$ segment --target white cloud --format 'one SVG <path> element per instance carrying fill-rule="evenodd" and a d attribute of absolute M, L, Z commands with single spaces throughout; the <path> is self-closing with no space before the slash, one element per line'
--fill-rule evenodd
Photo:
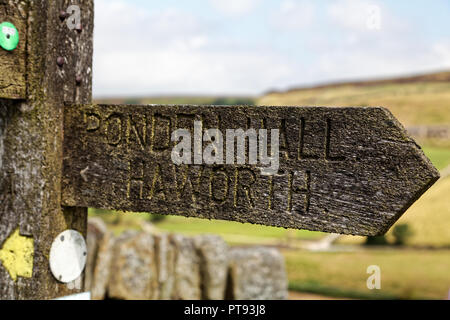
<path fill-rule="evenodd" d="M 96 83 L 100 84 L 96 89 L 98 95 L 123 94 L 168 94 L 172 93 L 197 94 L 238 94 L 259 93 L 261 89 L 270 87 L 273 82 L 283 78 L 291 72 L 290 68 L 276 57 L 269 54 L 262 54 L 258 56 L 251 52 L 179 52 L 175 50 L 169 52 L 157 49 L 152 51 L 126 52 L 120 52 L 112 51 L 103 55 L 102 60 L 96 63 L 97 73 Z"/>
<path fill-rule="evenodd" d="M 287 23 L 277 25 L 295 31 L 305 27 L 310 29 L 302 34 L 301 50 L 292 38 L 287 37 L 272 40 L 271 34 L 260 33 L 261 38 L 254 42 L 245 37 L 229 37 L 215 31 L 215 24 L 197 15 L 174 8 L 151 10 L 136 6 L 122 0 L 97 0 L 94 42 L 94 96 L 111 96 L 170 94 L 258 94 L 273 88 L 281 89 L 298 85 L 347 79 L 381 77 L 422 72 L 450 67 L 450 43 L 446 40 L 432 41 L 413 29 L 421 25 L 409 24 L 395 16 L 383 7 L 383 27 L 375 32 L 361 27 L 362 19 L 346 22 L 344 17 L 352 7 L 330 9 L 322 13 L 302 0 L 298 1 L 285 0 L 275 15 Z M 321 19 L 331 17 L 334 27 L 320 24 Z M 340 0 L 341 5 L 355 2 L 347 0 Z"/>
<path fill-rule="evenodd" d="M 210 4 L 211 3 L 215 9 L 226 15 L 231 16 L 241 16 L 250 13 L 260 2 L 260 0 L 210 0 Z"/>
<path fill-rule="evenodd" d="M 296 31 L 311 26 L 314 21 L 315 15 L 315 6 L 312 2 L 300 1 L 286 0 L 281 3 L 279 10 L 273 15 L 273 25 L 279 29 L 290 30 Z"/>
<path fill-rule="evenodd" d="M 94 78 L 94 96 L 125 95 L 181 94 L 258 94 L 275 83 L 282 83 L 293 71 L 286 60 L 269 50 L 262 52 L 256 49 L 217 44 L 217 39 L 210 45 L 210 38 L 206 32 L 211 29 L 209 25 L 188 13 L 173 9 L 168 9 L 156 12 L 150 12 L 121 1 L 112 1 L 98 0 L 96 6 L 98 11 L 95 23 Z"/>
<path fill-rule="evenodd" d="M 450 42 L 443 42 L 445 41 L 437 43 L 432 47 L 433 52 L 436 56 L 436 61 L 440 61 L 442 64 L 444 68 L 450 68 Z"/>
<path fill-rule="evenodd" d="M 133 48 L 171 46 L 174 44 L 185 46 L 194 46 L 205 45 L 208 39 L 204 33 L 205 27 L 204 23 L 191 14 L 179 10 L 175 8 L 168 8 L 164 10 L 156 10 L 151 12 L 142 8 L 120 0 L 98 0 L 96 2 L 95 39 L 96 50 L 105 50 L 133 50 Z"/>
<path fill-rule="evenodd" d="M 326 14 L 329 19 L 335 26 L 348 32 L 367 35 L 367 34 L 381 32 L 381 33 L 397 35 L 400 33 L 406 33 L 410 32 L 411 25 L 411 21 L 406 21 L 401 17 L 392 13 L 387 6 L 378 1 L 358 0 L 335 0 L 326 6 Z"/>
<path fill-rule="evenodd" d="M 309 49 L 317 53 L 317 60 L 315 64 L 315 74 L 325 81 L 334 80 L 397 76 L 401 75 L 424 72 L 441 69 L 449 65 L 450 45 L 443 43 L 433 44 L 416 29 L 421 25 L 414 21 L 404 20 L 402 16 L 395 15 L 387 7 L 372 1 L 338 0 L 328 5 L 326 12 L 329 20 L 336 28 L 332 42 L 326 37 L 321 41 L 313 42 Z M 381 20 L 380 28 L 370 29 L 370 19 L 374 7 L 378 8 Z"/>
<path fill-rule="evenodd" d="M 319 78 L 319 82 L 380 78 L 401 76 L 440 70 L 450 67 L 450 43 L 441 42 L 430 46 L 414 43 L 410 41 L 395 43 L 394 38 L 383 44 L 379 42 L 373 43 L 372 46 L 366 44 L 355 46 L 346 44 L 334 50 L 324 50 L 317 56 L 317 60 L 309 70 L 311 73 L 311 79 L 315 79 Z"/>
<path fill-rule="evenodd" d="M 328 6 L 327 11 L 328 14 L 332 20 L 339 25 L 351 29 L 360 29 L 365 28 L 366 24 L 368 3 L 364 1 L 346 0 L 340 0 L 334 2 Z"/>

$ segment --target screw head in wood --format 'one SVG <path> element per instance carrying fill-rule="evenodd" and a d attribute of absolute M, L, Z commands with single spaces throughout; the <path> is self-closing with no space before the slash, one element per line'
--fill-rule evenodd
<path fill-rule="evenodd" d="M 19 33 L 17 29 L 12 23 L 8 22 L 4 22 L 0 24 L 0 45 L 3 49 L 7 51 L 11 51 L 17 48 L 19 41 Z"/>
<path fill-rule="evenodd" d="M 75 28 L 75 30 L 79 33 L 81 33 L 83 29 L 82 25 L 81 24 L 77 24 Z"/>
<path fill-rule="evenodd" d="M 59 67 L 62 67 L 63 66 L 65 61 L 64 62 L 64 58 L 60 56 L 60 57 L 57 58 L 56 62 Z"/>
<path fill-rule="evenodd" d="M 78 86 L 81 85 L 82 81 L 83 80 L 81 75 L 77 75 L 75 81 L 76 81 L 76 85 Z"/>
<path fill-rule="evenodd" d="M 59 14 L 59 17 L 61 21 L 64 21 L 67 17 L 68 15 L 65 11 L 61 10 Z"/>

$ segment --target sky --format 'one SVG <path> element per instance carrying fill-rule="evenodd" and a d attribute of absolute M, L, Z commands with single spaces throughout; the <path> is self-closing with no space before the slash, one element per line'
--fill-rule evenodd
<path fill-rule="evenodd" d="M 322 0 L 316 1 L 294 0 L 122 0 L 95 0 L 94 52 L 94 97 L 180 95 L 259 95 L 271 90 L 279 90 L 345 80 L 370 79 L 423 73 L 450 69 L 450 0 L 425 1 L 421 0 L 372 1 L 360 0 Z"/>

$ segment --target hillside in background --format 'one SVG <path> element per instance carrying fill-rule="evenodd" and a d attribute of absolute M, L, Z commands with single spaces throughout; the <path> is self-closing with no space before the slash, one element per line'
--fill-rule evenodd
<path fill-rule="evenodd" d="M 217 96 L 189 96 L 176 95 L 172 96 L 161 96 L 117 98 L 98 98 L 93 102 L 100 104 L 130 104 L 134 105 L 139 104 L 182 104 L 205 105 L 251 105 L 255 103 L 254 98 L 250 97 L 240 96 L 229 96 L 223 97 Z"/>
<path fill-rule="evenodd" d="M 269 92 L 258 99 L 256 104 L 261 105 L 340 106 L 382 106 L 387 108 L 406 126 L 450 124 L 450 72 L 436 73 L 412 77 L 382 80 L 338 83 L 307 88 L 290 89 L 284 92 Z"/>
<path fill-rule="evenodd" d="M 382 106 L 388 108 L 406 128 L 417 126 L 433 127 L 437 125 L 442 125 L 450 128 L 450 72 L 436 73 L 412 77 L 406 77 L 393 79 L 328 84 L 315 87 L 290 89 L 284 92 L 269 92 L 258 99 L 257 105 L 332 106 Z M 410 244 L 420 246 L 450 246 L 450 208 L 449 204 L 450 184 L 450 176 L 437 183 L 407 211 L 397 224 L 406 223 L 412 228 L 414 234 L 410 240 Z M 450 140 L 438 142 L 418 139 L 426 154 L 438 169 L 442 170 L 450 165 Z M 361 237 L 353 237 L 347 236 L 340 240 L 344 242 L 362 243 L 365 239 Z M 389 237 L 393 234 L 391 229 Z"/>
<path fill-rule="evenodd" d="M 382 79 L 354 81 L 345 81 L 325 84 L 312 86 L 308 87 L 303 87 L 288 89 L 287 92 L 305 90 L 314 88 L 316 89 L 323 88 L 321 89 L 336 87 L 352 85 L 353 86 L 369 86 L 387 84 L 395 84 L 425 82 L 450 82 L 450 71 L 444 71 L 440 72 L 432 73 L 413 76 L 407 76 L 403 77 Z M 274 91 L 271 93 L 275 93 L 278 91 Z"/>

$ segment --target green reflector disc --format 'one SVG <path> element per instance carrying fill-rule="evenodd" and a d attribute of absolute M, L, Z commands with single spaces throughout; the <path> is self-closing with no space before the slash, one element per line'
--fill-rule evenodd
<path fill-rule="evenodd" d="M 14 50 L 17 46 L 19 42 L 19 33 L 15 26 L 12 23 L 8 22 L 4 22 L 0 24 L 0 46 L 5 50 L 10 51 Z"/>

